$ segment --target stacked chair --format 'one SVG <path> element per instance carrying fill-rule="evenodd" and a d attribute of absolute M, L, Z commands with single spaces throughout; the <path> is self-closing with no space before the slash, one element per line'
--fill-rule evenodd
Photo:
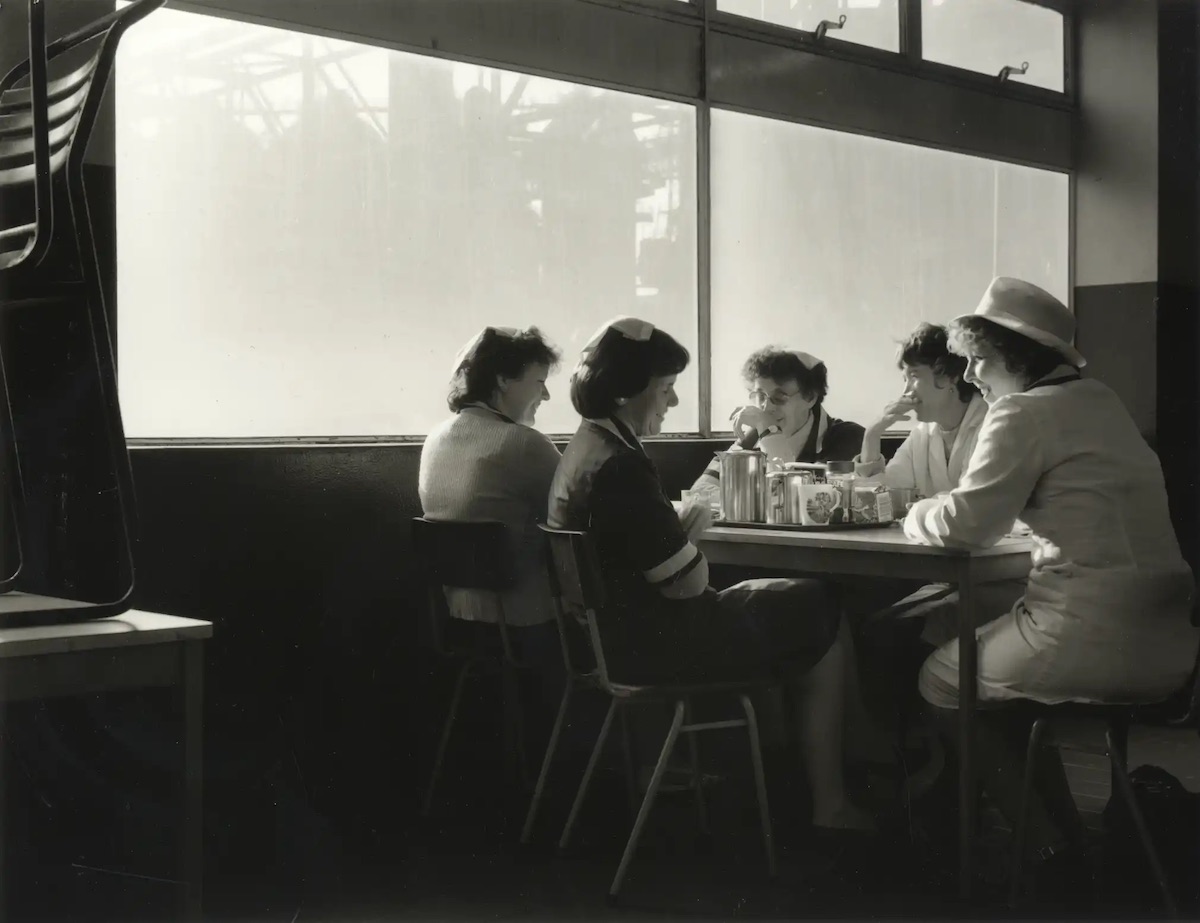
<path fill-rule="evenodd" d="M 130 27 L 164 4 L 165 0 L 137 0 L 53 41 L 46 41 L 46 0 L 28 0 L 29 57 L 0 78 L 0 367 L 4 408 L 0 416 L 0 518 L 0 625 L 50 624 L 111 616 L 128 608 L 133 585 L 132 545 L 135 528 L 133 483 L 118 402 L 115 361 L 100 258 L 85 187 L 85 156 L 122 36 Z M 15 4 L 0 12 L 11 21 Z"/>

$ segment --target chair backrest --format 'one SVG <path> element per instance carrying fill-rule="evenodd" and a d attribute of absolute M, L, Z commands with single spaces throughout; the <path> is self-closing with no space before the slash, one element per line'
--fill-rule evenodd
<path fill-rule="evenodd" d="M 416 516 L 413 520 L 412 533 L 415 549 L 428 580 L 446 587 L 477 589 L 498 592 L 511 588 L 516 582 L 517 575 L 513 550 L 507 528 L 503 523 L 495 521 L 441 521 Z"/>
<path fill-rule="evenodd" d="M 447 638 L 447 621 L 450 617 L 444 593 L 446 587 L 494 593 L 503 654 L 510 663 L 518 664 L 509 636 L 501 593 L 516 584 L 517 573 L 511 538 L 505 525 L 496 521 L 448 521 L 417 517 L 412 521 L 412 537 L 416 554 L 427 583 L 429 617 L 434 649 L 443 654 L 476 650 L 484 640 L 476 634 L 473 645 L 465 646 Z"/>
<path fill-rule="evenodd" d="M 29 0 L 29 58 L 0 78 L 0 189 L 27 186 L 34 190 L 33 221 L 15 221 L 0 228 L 0 270 L 15 268 L 27 262 L 36 265 L 44 258 L 52 242 L 54 211 L 52 177 L 66 165 L 74 164 L 80 167 L 113 65 L 119 41 L 128 28 L 164 4 L 166 0 L 138 0 L 52 42 L 45 42 L 45 0 Z M 28 87 L 15 86 L 26 77 L 30 78 Z M 51 70 L 62 71 L 52 81 L 49 76 Z"/>
<path fill-rule="evenodd" d="M 591 650 L 593 662 L 603 685 L 610 685 L 598 617 L 605 604 L 604 584 L 598 557 L 589 536 L 583 531 L 562 530 L 540 525 L 547 540 L 547 567 L 551 591 L 557 602 L 557 613 L 564 658 L 568 671 L 577 674 L 590 671 L 577 664 L 571 654 L 572 638 L 581 632 L 586 633 L 586 641 Z"/>

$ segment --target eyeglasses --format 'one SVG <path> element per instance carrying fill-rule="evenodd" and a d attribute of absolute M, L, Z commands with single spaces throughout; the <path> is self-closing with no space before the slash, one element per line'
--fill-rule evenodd
<path fill-rule="evenodd" d="M 753 390 L 748 393 L 749 400 L 756 405 L 760 406 L 765 403 L 769 403 L 776 407 L 784 407 L 791 399 L 801 392 L 798 391 L 792 392 L 775 391 L 768 395 L 766 392 L 759 390 Z"/>

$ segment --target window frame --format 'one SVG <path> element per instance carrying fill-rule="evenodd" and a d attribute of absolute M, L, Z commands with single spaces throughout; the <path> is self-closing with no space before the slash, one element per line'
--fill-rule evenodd
<path fill-rule="evenodd" d="M 696 109 L 697 363 L 699 409 L 698 432 L 655 436 L 664 441 L 720 439 L 711 419 L 711 113 L 715 107 L 1067 173 L 1069 180 L 1069 236 L 1075 238 L 1074 116 L 1078 106 L 1075 75 L 1076 21 L 1068 0 L 1022 0 L 1055 9 L 1064 16 L 1064 91 L 1060 93 L 922 59 L 921 54 L 921 0 L 898 0 L 900 51 L 892 52 L 838 39 L 828 34 L 819 44 L 810 33 L 717 10 L 717 0 L 527 0 L 490 7 L 515 19 L 541 23 L 548 15 L 569 39 L 589 39 L 586 45 L 535 48 L 512 38 L 522 30 L 519 23 L 507 34 L 493 28 L 486 0 L 405 0 L 397 15 L 399 0 L 339 0 L 340 16 L 330 19 L 326 0 L 292 0 L 283 16 L 273 0 L 172 0 L 173 9 L 508 70 L 694 105 Z M 746 84 L 730 94 L 720 81 L 739 61 L 727 53 L 735 47 L 753 67 L 770 62 L 872 79 L 902 101 L 916 94 L 936 94 L 952 101 L 977 100 L 1027 135 L 1004 149 L 996 132 L 979 131 L 964 144 L 956 125 L 936 121 L 922 127 L 923 136 L 899 135 L 880 125 L 873 112 L 806 112 L 804 104 L 783 106 L 767 84 Z M 410 444 L 424 440 L 424 433 L 373 436 L 235 437 L 132 437 L 127 442 L 136 447 Z M 625 56 L 608 54 L 604 39 L 624 49 L 623 37 L 640 38 L 666 65 L 627 67 L 637 48 Z M 1059 134 L 1049 154 L 1031 141 L 1048 126 Z M 1075 247 L 1069 246 L 1068 281 L 1073 296 Z"/>

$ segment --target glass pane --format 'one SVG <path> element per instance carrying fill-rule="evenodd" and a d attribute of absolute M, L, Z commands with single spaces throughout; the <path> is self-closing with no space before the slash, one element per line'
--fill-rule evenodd
<path fill-rule="evenodd" d="M 717 10 L 757 19 L 774 24 L 811 32 L 823 21 L 837 22 L 841 15 L 847 16 L 843 29 L 828 31 L 828 37 L 895 52 L 899 51 L 899 17 L 897 0 L 717 0 Z"/>
<path fill-rule="evenodd" d="M 924 59 L 995 76 L 1006 66 L 1019 67 L 1026 62 L 1030 65 L 1026 74 L 1011 73 L 1011 80 L 1060 92 L 1064 91 L 1064 23 L 1062 14 L 1048 8 L 1016 0 L 922 0 L 922 46 Z"/>
<path fill-rule="evenodd" d="M 1065 301 L 1068 297 L 1068 175 L 726 111 L 713 111 L 712 260 L 713 425 L 746 400 L 739 368 L 751 351 L 778 342 L 823 358 L 829 369 L 827 408 L 832 415 L 868 425 L 901 390 L 895 347 L 922 319 L 940 323 L 972 310 L 994 275 L 1013 275 L 1037 283 Z"/>
<path fill-rule="evenodd" d="M 696 340 L 695 108 L 686 105 L 164 9 L 129 32 L 119 51 L 117 110 L 120 381 L 127 433 L 132 437 L 222 437 L 422 434 L 447 415 L 445 396 L 454 353 L 484 325 L 539 326 L 565 353 L 537 423 L 546 432 L 571 433 L 579 423 L 568 397 L 568 377 L 580 348 L 602 320 L 619 313 L 642 315 L 673 333 L 694 352 Z M 698 427 L 698 376 L 692 367 L 680 381 L 681 404 L 667 420 L 674 432 Z"/>

